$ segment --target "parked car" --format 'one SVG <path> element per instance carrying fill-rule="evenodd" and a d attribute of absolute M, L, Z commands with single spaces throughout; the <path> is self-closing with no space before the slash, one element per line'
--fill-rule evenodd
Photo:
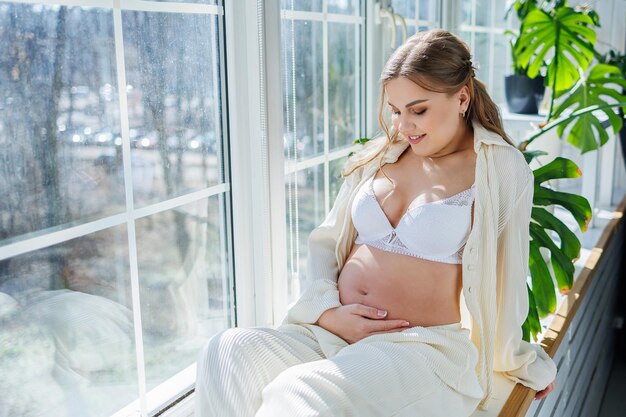
<path fill-rule="evenodd" d="M 143 134 L 137 134 L 135 138 L 131 138 L 131 146 L 138 149 L 157 149 L 159 136 L 157 131 L 154 130 Z"/>

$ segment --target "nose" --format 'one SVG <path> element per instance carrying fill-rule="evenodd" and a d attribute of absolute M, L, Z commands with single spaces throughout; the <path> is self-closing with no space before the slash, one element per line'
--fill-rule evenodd
<path fill-rule="evenodd" d="M 409 132 L 414 130 L 415 129 L 415 125 L 410 119 L 407 115 L 398 115 L 397 118 L 397 127 L 398 131 L 402 132 Z"/>

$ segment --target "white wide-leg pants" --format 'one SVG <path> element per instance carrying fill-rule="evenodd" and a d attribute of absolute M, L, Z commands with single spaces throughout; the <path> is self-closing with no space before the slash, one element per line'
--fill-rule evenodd
<path fill-rule="evenodd" d="M 196 397 L 196 417 L 341 417 L 468 416 L 473 412 L 483 395 L 475 371 L 478 353 L 469 338 L 469 330 L 456 323 L 442 326 L 414 327 L 401 332 L 373 335 L 351 345 L 319 326 L 288 324 L 276 328 L 232 328 L 215 335 L 200 354 L 197 367 Z"/>

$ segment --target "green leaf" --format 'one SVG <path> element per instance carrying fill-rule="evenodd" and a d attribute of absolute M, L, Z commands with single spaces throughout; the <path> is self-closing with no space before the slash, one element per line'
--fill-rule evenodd
<path fill-rule="evenodd" d="M 548 66 L 546 85 L 554 86 L 554 91 L 560 91 L 571 87 L 579 78 L 579 68 L 584 71 L 589 65 L 594 55 L 594 47 L 596 40 L 596 32 L 587 26 L 595 26 L 594 19 L 586 14 L 565 6 L 556 8 L 556 12 L 552 14 L 541 9 L 535 9 L 529 12 L 522 25 L 515 49 L 516 61 L 515 65 L 529 69 L 527 75 L 532 78 L 539 74 L 539 69 L 543 66 L 545 60 Z"/>
<path fill-rule="evenodd" d="M 576 260 L 580 257 L 581 244 L 575 233 L 570 230 L 564 223 L 551 213 L 542 207 L 533 207 L 532 212 L 532 219 L 545 229 L 553 230 L 559 236 L 560 242 L 560 248 L 567 257 L 571 260 Z"/>
<path fill-rule="evenodd" d="M 587 199 L 579 195 L 568 193 L 555 191 L 541 186 L 535 185 L 534 198 L 533 204 L 540 206 L 559 205 L 570 212 L 578 224 L 582 232 L 585 232 L 591 219 L 592 213 L 591 207 Z"/>
<path fill-rule="evenodd" d="M 544 317 L 556 310 L 556 296 L 552 279 L 548 268 L 542 256 L 538 245 L 531 239 L 529 251 L 529 269 L 531 273 L 532 290 L 535 298 L 538 314 L 540 317 Z"/>
<path fill-rule="evenodd" d="M 615 66 L 603 64 L 597 64 L 590 71 L 587 77 L 583 76 L 567 96 L 555 110 L 552 117 L 557 118 L 593 106 L 599 106 L 611 101 L 620 102 L 626 102 L 626 95 L 621 94 L 614 88 L 619 87 L 626 88 L 626 80 L 621 77 L 620 69 Z M 580 149 L 582 153 L 597 149 L 609 140 L 609 136 L 601 121 L 595 113 L 601 112 L 608 119 L 615 135 L 623 128 L 623 121 L 615 112 L 611 107 L 584 114 L 566 121 L 557 127 L 557 135 L 562 136 L 567 128 L 570 128 L 567 137 L 568 142 Z"/>
<path fill-rule="evenodd" d="M 540 321 L 538 314 L 534 295 L 527 283 L 527 289 L 529 301 L 529 310 L 528 315 L 522 327 L 523 333 L 523 340 L 530 342 L 530 336 L 531 334 L 535 342 L 538 340 L 537 335 L 542 331 Z"/>
<path fill-rule="evenodd" d="M 577 178 L 581 176 L 582 172 L 574 162 L 566 158 L 561 157 L 557 157 L 549 163 L 533 171 L 536 185 L 539 185 L 544 182 L 552 179 L 571 178 Z"/>
<path fill-rule="evenodd" d="M 555 243 L 545 230 L 545 229 L 535 223 L 530 223 L 530 234 L 533 241 L 539 246 L 547 248 L 550 252 L 551 262 L 558 287 L 561 293 L 567 293 L 571 288 L 573 281 L 573 276 L 575 269 L 571 259 L 565 255 Z"/>
<path fill-rule="evenodd" d="M 367 143 L 370 139 L 371 138 L 364 137 L 362 138 L 354 139 L 353 144 L 363 144 Z"/>

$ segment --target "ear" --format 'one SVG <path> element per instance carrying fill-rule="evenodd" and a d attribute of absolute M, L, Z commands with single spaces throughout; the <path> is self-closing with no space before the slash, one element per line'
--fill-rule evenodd
<path fill-rule="evenodd" d="M 468 85 L 464 85 L 457 93 L 457 101 L 459 105 L 459 109 L 463 110 L 467 110 L 469 106 L 470 102 L 470 93 Z"/>

